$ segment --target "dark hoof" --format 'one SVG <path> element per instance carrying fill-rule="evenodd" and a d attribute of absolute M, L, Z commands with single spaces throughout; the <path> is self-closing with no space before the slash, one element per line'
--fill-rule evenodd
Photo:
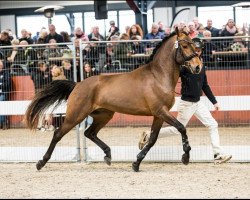
<path fill-rule="evenodd" d="M 140 171 L 139 170 L 139 165 L 135 162 L 133 162 L 132 165 L 132 169 L 136 172 Z"/>
<path fill-rule="evenodd" d="M 39 160 L 36 165 L 37 170 L 40 170 L 44 165 L 42 160 Z"/>
<path fill-rule="evenodd" d="M 106 156 L 105 155 L 104 160 L 106 163 L 106 164 L 110 166 L 111 164 L 111 158 Z"/>
<path fill-rule="evenodd" d="M 185 153 L 182 155 L 182 163 L 186 165 L 190 164 L 189 163 L 189 158 L 190 158 L 189 154 Z"/>

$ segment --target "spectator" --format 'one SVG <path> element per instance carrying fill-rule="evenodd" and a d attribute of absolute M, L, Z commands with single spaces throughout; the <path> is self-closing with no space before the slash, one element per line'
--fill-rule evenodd
<path fill-rule="evenodd" d="M 199 38 L 203 38 L 204 37 L 203 33 L 205 30 L 206 29 L 202 26 L 201 26 L 198 28 L 198 32 L 197 37 Z"/>
<path fill-rule="evenodd" d="M 83 75 L 84 79 L 88 78 L 95 75 L 99 75 L 98 71 L 97 71 L 93 68 L 92 67 L 90 63 L 86 62 L 85 61 L 83 65 L 84 67 L 84 71 Z"/>
<path fill-rule="evenodd" d="M 105 50 L 106 58 L 106 62 L 104 66 L 104 70 L 110 70 L 112 68 L 113 54 L 113 45 L 112 43 L 108 43 L 106 47 L 106 52 Z"/>
<path fill-rule="evenodd" d="M 137 36 L 137 35 L 141 37 L 142 39 L 143 37 L 143 31 L 139 24 L 135 24 L 131 26 L 128 32 L 129 37 L 131 40 L 133 36 Z"/>
<path fill-rule="evenodd" d="M 77 27 L 74 32 L 74 38 L 71 40 L 77 39 L 81 39 L 83 41 L 89 41 L 89 39 L 87 35 L 82 31 L 80 27 Z"/>
<path fill-rule="evenodd" d="M 21 37 L 19 39 L 20 43 L 21 42 L 24 40 L 28 42 L 28 44 L 33 44 L 34 43 L 33 39 L 29 36 L 28 31 L 26 29 L 22 29 L 21 32 Z"/>
<path fill-rule="evenodd" d="M 213 51 L 217 51 L 218 49 L 216 45 L 216 41 L 212 40 L 211 39 L 212 35 L 210 31 L 206 30 L 203 33 L 204 45 L 205 43 L 202 55 L 204 66 L 209 67 L 213 67 L 214 65 L 214 61 L 215 61 L 212 54 Z"/>
<path fill-rule="evenodd" d="M 65 60 L 62 61 L 62 66 L 64 70 L 64 75 L 65 75 L 67 80 L 75 81 L 74 80 L 72 68 L 72 65 L 70 61 L 65 59 Z"/>
<path fill-rule="evenodd" d="M 198 17 L 194 17 L 193 20 L 195 27 L 195 29 L 197 32 L 202 25 L 204 28 L 203 24 L 199 23 L 199 18 Z"/>
<path fill-rule="evenodd" d="M 125 33 L 129 34 L 129 32 L 130 26 L 125 26 Z"/>
<path fill-rule="evenodd" d="M 154 23 L 153 23 L 151 28 L 151 32 L 147 34 L 146 33 L 145 39 L 147 40 L 158 39 L 162 39 L 164 38 L 164 34 L 158 31 L 159 27 L 158 24 Z M 156 45 L 158 43 L 154 42 L 150 41 L 152 42 L 149 42 L 145 44 L 146 46 L 146 51 L 148 54 L 152 54 L 151 53 Z"/>
<path fill-rule="evenodd" d="M 32 37 L 32 33 L 29 31 L 27 31 L 27 37 L 30 41 L 31 40 L 32 43 L 30 44 L 34 44 L 34 41 Z"/>
<path fill-rule="evenodd" d="M 41 29 L 40 34 L 39 32 L 39 36 L 36 43 L 39 44 L 45 44 L 46 42 L 46 38 L 48 35 L 48 33 L 46 29 Z"/>
<path fill-rule="evenodd" d="M 98 26 L 94 26 L 92 29 L 92 31 L 88 36 L 89 40 L 92 41 L 101 41 L 105 40 L 103 36 L 99 33 L 99 27 Z"/>
<path fill-rule="evenodd" d="M 140 54 L 145 53 L 145 49 L 143 43 L 139 41 L 142 40 L 142 37 L 138 35 L 134 35 L 136 36 L 132 36 L 131 40 L 132 40 L 134 41 L 132 45 L 132 53 L 135 54 Z"/>
<path fill-rule="evenodd" d="M 127 43 L 121 42 L 120 42 L 116 45 L 114 45 L 114 60 L 120 62 L 119 67 L 120 69 L 121 67 L 124 68 L 129 67 L 130 65 L 128 57 L 128 55 L 131 51 L 131 45 Z M 120 36 L 120 41 L 130 40 L 128 34 L 124 33 Z"/>
<path fill-rule="evenodd" d="M 19 41 L 18 39 L 13 39 L 11 42 L 11 43 L 13 47 L 11 53 L 10 52 L 7 58 L 6 65 L 6 66 L 9 70 L 10 69 L 10 65 L 13 63 L 18 50 L 18 46 L 20 42 Z"/>
<path fill-rule="evenodd" d="M 57 65 L 53 65 L 51 68 L 51 73 L 53 82 L 55 80 L 65 80 L 67 79 L 65 75 L 64 76 L 64 72 L 63 67 L 58 67 Z"/>
<path fill-rule="evenodd" d="M 110 23 L 110 28 L 108 32 L 108 35 L 106 39 L 108 41 L 110 41 L 112 36 L 114 35 L 118 35 L 119 37 L 120 33 L 119 29 L 116 25 L 115 27 L 115 21 L 111 20 Z"/>
<path fill-rule="evenodd" d="M 42 58 L 48 60 L 50 59 L 48 58 L 52 58 L 61 57 L 63 56 L 63 54 L 60 50 L 60 48 L 57 44 L 56 40 L 54 39 L 50 39 L 49 43 L 48 48 L 47 48 L 44 50 Z M 50 65 L 55 64 L 60 66 L 61 64 L 61 62 L 59 61 L 55 61 L 51 59 L 50 64 Z"/>
<path fill-rule="evenodd" d="M 16 72 L 12 71 L 17 67 L 20 68 L 20 67 L 25 71 L 23 72 L 28 73 L 34 69 L 36 64 L 37 59 L 37 55 L 35 49 L 34 51 L 33 47 L 27 46 L 29 45 L 27 41 L 25 40 L 23 40 L 18 44 L 22 47 L 18 47 L 16 54 L 13 59 L 13 64 L 11 68 L 11 73 L 15 74 Z"/>
<path fill-rule="evenodd" d="M 18 49 L 18 47 L 17 47 L 20 43 L 18 39 L 14 39 L 11 41 L 12 47 L 13 45 L 13 49 L 11 53 L 11 55 L 6 59 L 10 62 L 14 62 L 14 59 L 17 53 Z"/>
<path fill-rule="evenodd" d="M 48 67 L 46 63 L 42 61 L 38 63 L 38 68 L 37 68 L 31 73 L 31 77 L 34 83 L 35 89 L 35 93 L 39 92 L 40 91 L 52 81 L 52 77 Z M 46 114 L 40 117 L 38 125 L 37 129 L 43 131 L 45 131 L 45 125 L 46 120 L 50 120 L 49 115 L 46 115 Z M 48 128 L 47 126 L 46 128 Z"/>
<path fill-rule="evenodd" d="M 160 33 L 165 34 L 164 25 L 162 21 L 159 21 L 158 24 L 159 27 L 158 30 Z"/>
<path fill-rule="evenodd" d="M 36 68 L 34 72 L 31 73 L 31 77 L 34 83 L 36 93 L 43 89 L 46 85 L 52 81 L 52 79 L 51 74 L 47 65 L 44 61 L 40 61 L 39 63 L 38 61 L 38 68 Z"/>
<path fill-rule="evenodd" d="M 63 43 L 64 41 L 63 36 L 62 36 L 56 32 L 56 30 L 55 25 L 51 24 L 49 26 L 49 33 L 46 38 L 45 41 L 45 43 L 49 43 L 50 40 L 53 39 L 57 42 L 55 43 Z"/>
<path fill-rule="evenodd" d="M 150 40 L 153 39 L 162 39 L 164 38 L 164 34 L 158 31 L 159 27 L 156 23 L 153 23 L 151 28 L 151 32 L 146 35 L 145 38 L 146 39 Z"/>
<path fill-rule="evenodd" d="M 237 32 L 238 34 L 238 31 L 236 27 L 235 23 L 233 19 L 229 19 L 223 30 L 222 28 L 221 35 L 219 36 L 223 37 L 227 37 L 234 36 Z M 230 50 L 231 48 L 232 43 L 233 45 L 233 39 L 226 39 L 222 41 L 222 46 L 223 50 Z"/>
<path fill-rule="evenodd" d="M 0 46 L 10 46 L 11 44 L 11 40 L 8 32 L 6 31 L 2 31 L 0 35 Z"/>
<path fill-rule="evenodd" d="M 32 37 L 34 38 L 32 38 L 35 44 L 37 43 L 39 36 L 40 32 L 36 32 L 36 35 Z"/>
<path fill-rule="evenodd" d="M 166 37 L 170 35 L 171 33 L 171 27 L 165 27 L 164 37 Z"/>
<path fill-rule="evenodd" d="M 143 54 L 145 53 L 145 49 L 144 44 L 139 40 L 142 40 L 141 36 L 137 35 L 135 36 L 134 36 L 130 39 L 134 41 L 132 44 L 132 54 Z M 142 64 L 144 61 L 144 59 L 140 57 L 135 57 L 137 58 L 132 58 L 132 63 L 136 66 L 133 68 L 138 68 L 138 66 Z"/>
<path fill-rule="evenodd" d="M 9 70 L 4 69 L 4 64 L 0 59 L 0 101 L 4 101 L 8 100 L 8 94 L 10 90 L 11 86 L 11 80 L 10 75 L 8 71 Z M 7 116 L 0 116 L 0 128 L 4 130 L 8 128 Z"/>
<path fill-rule="evenodd" d="M 235 23 L 233 19 L 229 19 L 224 29 L 222 30 L 221 35 L 222 37 L 227 36 L 234 36 L 237 32 L 238 34 L 238 31 L 236 27 Z"/>
<path fill-rule="evenodd" d="M 86 46 L 83 52 L 84 54 L 84 61 L 88 61 L 91 65 L 93 67 L 98 70 L 99 70 L 98 61 L 99 63 L 99 55 L 100 51 L 98 50 L 100 50 L 98 46 L 98 43 L 94 42 L 90 42 L 90 45 Z M 91 41 L 98 41 L 93 38 L 92 37 Z M 80 69 L 79 67 L 79 71 L 78 75 L 80 73 Z"/>
<path fill-rule="evenodd" d="M 195 23 L 194 22 L 190 22 L 188 23 L 189 35 L 192 39 L 193 38 L 197 37 L 198 33 L 195 27 Z"/>
<path fill-rule="evenodd" d="M 13 34 L 12 30 L 8 28 L 9 29 L 4 30 L 7 31 L 9 34 L 10 41 L 14 40 L 12 39 L 17 39 L 16 35 L 14 34 Z"/>
<path fill-rule="evenodd" d="M 46 114 L 44 124 L 44 128 L 46 132 L 46 130 L 53 131 L 56 129 L 54 128 L 58 129 L 61 125 L 64 119 L 65 118 L 61 115 L 63 114 L 56 115 L 50 114 Z M 66 75 L 65 77 L 63 67 L 60 67 L 56 65 L 53 65 L 51 68 L 52 81 L 59 80 L 67 80 Z"/>
<path fill-rule="evenodd" d="M 206 25 L 205 29 L 211 32 L 211 36 L 214 37 L 219 37 L 219 29 L 216 28 L 212 26 L 212 22 L 213 23 L 211 19 L 208 19 L 207 22 L 207 27 Z"/>
<path fill-rule="evenodd" d="M 239 38 L 245 35 L 244 34 L 242 31 L 241 33 L 237 33 L 236 32 L 235 37 L 233 41 L 234 42 L 231 46 L 232 51 L 247 51 L 246 44 L 243 38 Z"/>
<path fill-rule="evenodd" d="M 68 33 L 69 32 L 64 31 L 61 31 L 60 34 L 63 38 L 63 41 L 66 43 L 71 42 L 71 39 Z"/>

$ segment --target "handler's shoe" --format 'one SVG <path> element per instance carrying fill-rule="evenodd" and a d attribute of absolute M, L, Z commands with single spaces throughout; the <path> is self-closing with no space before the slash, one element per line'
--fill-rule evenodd
<path fill-rule="evenodd" d="M 219 154 L 215 154 L 214 157 L 214 164 L 219 164 L 224 163 L 228 161 L 232 158 L 232 155 L 227 155 Z"/>
<path fill-rule="evenodd" d="M 147 144 L 149 140 L 150 132 L 148 131 L 143 131 L 140 135 L 140 137 L 138 145 L 140 150 L 142 150 L 146 144 Z"/>

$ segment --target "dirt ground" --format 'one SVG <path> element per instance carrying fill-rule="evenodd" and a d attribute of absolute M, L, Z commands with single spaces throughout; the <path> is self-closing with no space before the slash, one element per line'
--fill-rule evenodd
<path fill-rule="evenodd" d="M 103 162 L 87 163 L 80 162 L 62 163 L 57 163 L 49 162 L 41 171 L 37 171 L 34 163 L 0 163 L 0 198 L 5 198 L 9 199 L 18 198 L 76 198 L 91 199 L 104 198 L 108 199 L 119 198 L 117 199 L 129 198 L 161 199 L 168 198 L 214 198 L 225 199 L 250 198 L 250 163 L 235 163 L 231 162 L 219 165 L 215 165 L 212 163 L 191 163 L 187 166 L 180 163 L 164 163 L 142 162 L 138 173 L 134 172 L 131 167 L 132 162 L 113 162 L 110 167 Z M 0 146 L 47 146 L 49 145 L 53 132 L 37 132 L 33 133 L 24 129 L 12 129 L 10 130 L 0 131 Z M 128 127 L 118 128 L 107 128 L 100 133 L 100 137 L 111 146 L 114 145 L 137 145 L 140 132 L 148 128 L 143 127 L 135 128 Z M 219 128 L 222 145 L 250 145 L 250 127 L 241 127 L 239 128 Z M 204 144 L 210 145 L 209 136 L 206 129 L 202 128 L 188 128 L 188 133 L 191 145 Z M 156 145 L 162 145 L 181 144 L 180 136 L 172 136 L 171 139 L 167 138 L 162 138 L 157 141 Z M 65 146 L 68 145 L 76 146 L 74 130 L 63 138 L 59 145 Z M 91 142 L 87 141 L 88 145 L 96 145 Z"/>
<path fill-rule="evenodd" d="M 37 171 L 34 163 L 14 163 L 10 164 L 1 162 L 0 167 L 1 171 L 0 176 L 0 197 L 9 199 L 20 198 L 53 198 L 57 199 L 60 198 L 95 199 L 99 198 L 110 199 L 121 199 L 125 198 L 130 199 L 142 198 L 147 199 L 186 198 L 227 199 L 250 198 L 250 164 L 230 163 L 219 165 L 215 165 L 211 163 L 191 163 L 187 166 L 182 164 L 172 163 L 142 163 L 140 172 L 133 172 L 131 168 L 131 163 L 113 163 L 110 167 L 103 163 L 92 163 L 88 164 L 80 163 L 48 163 L 41 171 Z"/>

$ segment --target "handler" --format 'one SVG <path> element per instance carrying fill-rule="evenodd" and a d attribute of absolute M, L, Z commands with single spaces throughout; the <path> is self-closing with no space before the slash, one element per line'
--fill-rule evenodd
<path fill-rule="evenodd" d="M 216 99 L 211 90 L 208 84 L 205 68 L 204 66 L 199 74 L 194 74 L 189 71 L 186 67 L 182 67 L 180 71 L 181 83 L 181 99 L 178 106 L 177 110 L 178 110 L 177 120 L 186 126 L 189 121 L 194 114 L 209 130 L 214 156 L 214 163 L 217 164 L 223 163 L 229 161 L 232 157 L 231 155 L 227 155 L 222 153 L 222 149 L 220 145 L 218 130 L 218 124 L 211 114 L 208 108 L 200 99 L 203 91 L 208 98 L 212 103 L 216 111 L 220 110 Z M 175 127 L 169 126 L 170 127 L 161 128 L 159 134 L 159 138 L 163 138 L 168 136 L 172 134 L 180 134 Z M 150 133 L 149 131 L 146 131 L 141 134 L 139 142 L 139 149 L 143 149 L 143 147 L 147 144 L 149 139 Z M 196 48 L 196 52 L 202 61 L 201 55 L 204 45 L 202 41 L 198 38 L 194 38 L 193 41 Z"/>

